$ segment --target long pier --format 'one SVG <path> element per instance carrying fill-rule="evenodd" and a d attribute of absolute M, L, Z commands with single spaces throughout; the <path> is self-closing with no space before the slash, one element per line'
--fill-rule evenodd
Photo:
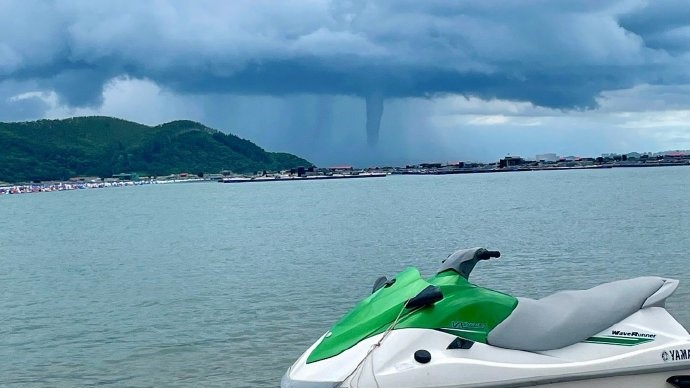
<path fill-rule="evenodd" d="M 223 178 L 218 181 L 221 183 L 229 183 L 274 182 L 306 181 L 328 180 L 339 179 L 351 179 L 374 178 L 386 177 L 388 173 L 361 173 L 359 174 L 346 174 L 322 175 L 300 176 L 267 176 L 245 177 L 235 177 Z"/>

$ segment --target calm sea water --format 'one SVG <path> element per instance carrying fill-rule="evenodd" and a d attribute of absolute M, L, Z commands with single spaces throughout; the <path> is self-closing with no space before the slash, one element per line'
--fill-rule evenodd
<path fill-rule="evenodd" d="M 363 180 L 225 185 L 212 183 L 146 186 L 0 197 L 0 385 L 23 387 L 67 387 L 101 385 L 141 387 L 275 387 L 291 362 L 359 299 L 367 295 L 376 276 L 392 275 L 409 265 L 431 275 L 441 259 L 457 248 L 483 246 L 503 251 L 502 259 L 476 267 L 474 282 L 521 296 L 539 297 L 561 288 L 586 288 L 605 281 L 650 274 L 679 278 L 682 283 L 668 307 L 686 327 L 690 318 L 690 167 L 668 168 L 554 172 L 533 172 L 431 177 L 396 176 Z"/>

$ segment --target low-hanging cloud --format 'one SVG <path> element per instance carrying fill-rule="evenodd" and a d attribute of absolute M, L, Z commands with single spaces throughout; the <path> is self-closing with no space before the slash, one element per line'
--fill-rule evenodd
<path fill-rule="evenodd" d="M 167 89 L 184 94 L 290 95 L 297 94 L 351 95 L 363 98 L 367 105 L 367 134 L 375 142 L 384 99 L 457 94 L 485 99 L 523 101 L 548 108 L 581 109 L 595 107 L 602 91 L 628 88 L 641 84 L 690 83 L 687 67 L 690 56 L 690 18 L 683 1 L 555 1 L 543 0 L 513 1 L 391 0 L 369 1 L 286 0 L 188 1 L 141 1 L 101 2 L 64 0 L 59 2 L 33 1 L 0 1 L 0 83 L 31 84 L 35 89 L 16 91 L 54 91 L 63 102 L 73 107 L 96 106 L 101 102 L 103 87 L 109 80 L 122 75 L 151 80 Z"/>

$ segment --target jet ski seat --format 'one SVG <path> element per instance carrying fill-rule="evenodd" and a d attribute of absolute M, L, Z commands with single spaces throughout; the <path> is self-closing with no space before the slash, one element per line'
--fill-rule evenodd
<path fill-rule="evenodd" d="M 487 337 L 487 342 L 491 345 L 504 348 L 528 351 L 541 351 L 557 349 L 580 342 L 610 327 L 643 308 L 655 306 L 664 306 L 665 299 L 672 294 L 678 284 L 677 280 L 654 277 L 641 277 L 631 279 L 606 283 L 587 290 L 569 291 L 558 292 L 538 300 L 526 298 L 518 298 L 518 303 L 512 314 L 492 330 Z"/>

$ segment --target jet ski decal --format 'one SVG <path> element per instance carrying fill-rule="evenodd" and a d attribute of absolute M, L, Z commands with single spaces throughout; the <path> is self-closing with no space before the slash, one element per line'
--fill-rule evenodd
<path fill-rule="evenodd" d="M 638 338 L 645 338 L 654 339 L 656 336 L 656 334 L 645 333 L 641 333 L 636 331 L 630 332 L 624 332 L 617 330 L 612 330 L 612 335 L 615 336 L 633 337 Z"/>
<path fill-rule="evenodd" d="M 629 346 L 634 346 L 644 344 L 655 340 L 652 338 L 645 338 L 626 336 L 593 336 L 582 342 L 589 343 L 602 344 L 606 345 Z"/>
<path fill-rule="evenodd" d="M 664 351 L 662 354 L 662 359 L 665 361 L 677 361 L 686 360 L 690 359 L 690 349 L 671 349 L 673 350 Z"/>

